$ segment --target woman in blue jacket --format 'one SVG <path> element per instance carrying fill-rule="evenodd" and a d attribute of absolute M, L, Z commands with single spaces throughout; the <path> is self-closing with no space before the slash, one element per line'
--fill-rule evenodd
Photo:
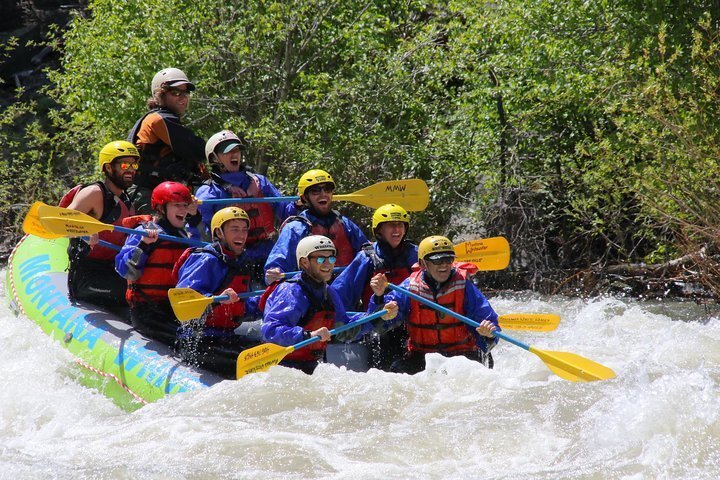
<path fill-rule="evenodd" d="M 366 310 L 373 293 L 370 284 L 371 278 L 378 273 L 384 273 L 390 282 L 398 285 L 411 274 L 412 268 L 418 261 L 418 246 L 406 240 L 409 227 L 409 215 L 403 207 L 395 204 L 387 204 L 378 208 L 374 213 L 372 219 L 372 229 L 376 239 L 374 243 L 365 245 L 346 269 L 333 281 L 331 288 L 337 291 L 347 310 Z M 385 370 L 389 369 L 390 365 L 404 354 L 407 337 L 405 330 L 397 328 L 380 335 L 375 332 L 356 347 L 362 348 L 366 345 L 370 346 L 369 366 Z"/>

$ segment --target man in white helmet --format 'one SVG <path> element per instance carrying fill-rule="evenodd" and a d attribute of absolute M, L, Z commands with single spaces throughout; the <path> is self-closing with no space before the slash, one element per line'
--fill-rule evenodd
<path fill-rule="evenodd" d="M 150 196 L 152 189 L 164 181 L 175 181 L 187 184 L 198 184 L 208 176 L 204 161 L 204 149 L 205 141 L 180 122 L 189 106 L 190 95 L 196 88 L 183 71 L 176 68 L 166 68 L 157 72 L 151 83 L 151 96 L 147 102 L 148 112 L 138 120 L 128 135 L 128 141 L 136 145 L 141 155 L 140 167 L 135 178 L 134 184 L 128 192 L 138 213 L 151 213 Z"/>
<path fill-rule="evenodd" d="M 331 338 L 329 330 L 364 317 L 365 313 L 357 313 L 349 316 L 336 292 L 328 287 L 336 260 L 336 247 L 330 239 L 321 235 L 310 235 L 300 240 L 296 248 L 296 258 L 302 274 L 268 289 L 268 293 L 264 295 L 260 306 L 264 311 L 262 331 L 264 341 L 284 346 L 290 346 L 317 335 L 322 340 L 295 351 L 285 357 L 281 365 L 299 369 L 309 374 L 314 371 L 318 363 L 324 359 L 326 344 Z M 350 341 L 364 333 L 360 326 L 342 333 L 341 341 Z M 397 313 L 397 303 L 390 302 L 383 307 L 389 311 L 381 320 L 391 320 Z"/>
<path fill-rule="evenodd" d="M 228 203 L 214 203 L 208 201 L 234 198 L 243 199 L 273 197 L 282 197 L 280 191 L 264 176 L 253 172 L 245 163 L 243 143 L 237 135 L 229 130 L 222 130 L 211 137 L 206 144 L 205 149 L 206 158 L 211 167 L 211 178 L 198 188 L 195 197 L 202 201 L 199 208 L 205 228 L 201 233 L 209 237 L 208 227 L 215 212 L 234 204 Z M 286 201 L 269 203 L 260 202 L 254 203 L 241 203 L 235 204 L 248 214 L 250 221 L 247 243 L 247 253 L 256 263 L 254 278 L 259 288 L 264 287 L 264 265 L 277 237 L 276 223 L 280 224 L 288 217 L 297 213 L 295 203 Z"/>

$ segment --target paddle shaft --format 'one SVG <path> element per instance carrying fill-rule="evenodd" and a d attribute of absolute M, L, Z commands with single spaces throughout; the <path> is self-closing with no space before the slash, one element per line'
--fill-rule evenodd
<path fill-rule="evenodd" d="M 245 299 L 260 295 L 262 295 L 266 290 L 256 290 L 254 291 L 245 292 L 237 294 L 239 299 Z M 216 296 L 213 296 L 212 299 L 213 302 L 219 302 L 231 299 L 230 298 L 230 295 L 220 295 Z"/>
<path fill-rule="evenodd" d="M 120 252 L 121 248 L 121 247 L 112 243 L 103 240 L 99 240 L 98 243 L 99 245 L 112 250 Z M 81 237 L 82 239 L 87 241 L 90 237 Z"/>
<path fill-rule="evenodd" d="M 207 199 L 198 200 L 198 204 L 204 204 L 208 205 L 217 204 L 241 204 L 264 203 L 293 202 L 300 200 L 300 196 L 284 196 L 280 197 L 256 197 L 229 198 Z M 341 201 L 348 200 L 352 201 L 352 194 L 338 194 L 333 196 L 333 201 Z"/>
<path fill-rule="evenodd" d="M 228 198 L 206 199 L 198 200 L 198 204 L 212 205 L 213 204 L 239 204 L 262 203 L 290 202 L 299 200 L 300 197 L 296 196 L 287 196 L 283 197 L 258 197 Z"/>
<path fill-rule="evenodd" d="M 376 319 L 388 313 L 387 310 L 383 309 L 353 322 L 350 322 L 340 327 L 330 330 L 330 335 L 332 336 L 350 329 Z M 315 336 L 293 345 L 294 350 L 304 347 L 320 340 L 320 336 Z"/>
<path fill-rule="evenodd" d="M 197 240 L 191 238 L 179 237 L 158 233 L 158 239 L 185 244 L 192 246 L 201 247 L 208 245 L 208 243 Z M 108 224 L 109 229 L 132 235 L 137 235 L 145 237 L 149 236 L 148 232 L 144 230 L 138 230 L 120 226 Z"/>
<path fill-rule="evenodd" d="M 388 284 L 389 288 L 402 293 L 414 299 L 439 311 L 458 319 L 467 324 L 474 327 L 480 327 L 479 323 L 467 317 L 426 299 L 405 289 L 404 289 L 393 284 Z M 515 345 L 530 351 L 530 347 L 523 343 L 498 331 L 493 331 L 493 335 L 509 342 Z"/>

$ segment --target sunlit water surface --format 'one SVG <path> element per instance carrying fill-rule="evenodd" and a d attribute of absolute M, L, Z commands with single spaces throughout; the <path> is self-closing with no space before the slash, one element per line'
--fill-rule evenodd
<path fill-rule="evenodd" d="M 78 368 L 70 354 L 26 318 L 13 316 L 2 297 L 0 316 L 0 479 L 70 478 L 125 479 L 301 478 L 376 479 L 513 479 L 517 478 L 720 479 L 720 321 L 692 303 L 644 303 L 618 298 L 571 299 L 519 293 L 490 298 L 497 313 L 535 312 L 561 314 L 562 322 L 554 333 L 509 332 L 513 337 L 541 349 L 574 352 L 616 370 L 616 380 L 574 384 L 556 377 L 536 355 L 504 342 L 495 349 L 496 368 L 492 371 L 461 358 L 428 357 L 428 370 L 413 377 L 374 371 L 362 374 L 322 365 L 313 376 L 279 367 L 198 392 L 176 395 L 129 413 L 75 380 Z"/>

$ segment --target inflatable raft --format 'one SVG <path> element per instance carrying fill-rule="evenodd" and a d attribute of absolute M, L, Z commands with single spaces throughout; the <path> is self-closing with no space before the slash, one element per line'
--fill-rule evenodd
<path fill-rule="evenodd" d="M 118 318 L 91 305 L 70 302 L 67 293 L 67 238 L 49 240 L 26 235 L 11 253 L 7 270 L 6 287 L 11 309 L 17 314 L 24 315 L 39 325 L 41 329 L 73 353 L 83 370 L 83 383 L 97 388 L 123 408 L 132 410 L 170 394 L 206 388 L 223 380 L 220 376 L 188 366 L 175 357 L 167 346 L 144 337 Z"/>

